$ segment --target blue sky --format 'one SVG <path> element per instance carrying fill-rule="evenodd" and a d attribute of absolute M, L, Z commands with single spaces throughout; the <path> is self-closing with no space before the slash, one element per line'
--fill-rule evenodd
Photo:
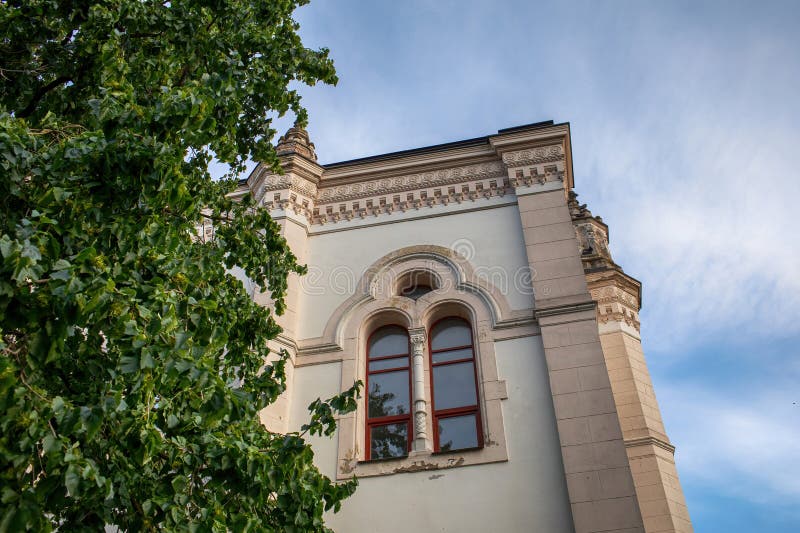
<path fill-rule="evenodd" d="M 301 89 L 310 115 L 309 132 L 324 163 L 490 134 L 501 128 L 549 119 L 571 122 L 576 189 L 582 199 L 611 226 L 611 248 L 616 261 L 645 285 L 641 317 L 644 346 L 668 431 L 676 446 L 679 471 L 696 532 L 800 531 L 800 290 L 797 209 L 800 184 L 800 2 L 686 2 L 602 1 L 580 2 L 446 1 L 361 2 L 318 0 L 296 12 L 306 45 L 330 47 L 340 78 L 338 86 Z"/>

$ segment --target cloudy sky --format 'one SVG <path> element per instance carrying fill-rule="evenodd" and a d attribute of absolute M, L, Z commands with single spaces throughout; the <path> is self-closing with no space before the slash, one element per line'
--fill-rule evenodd
<path fill-rule="evenodd" d="M 306 45 L 330 47 L 340 79 L 338 87 L 316 87 L 302 90 L 311 119 L 309 131 L 324 163 L 491 134 L 502 128 L 550 119 L 571 123 L 576 188 L 581 200 L 610 225 L 613 255 L 626 271 L 644 283 L 642 330 L 646 353 L 668 431 L 677 448 L 678 466 L 696 532 L 800 531 L 800 258 L 796 201 L 800 191 L 800 2 L 698 2 L 590 1 L 586 2 L 482 1 L 315 1 L 296 13 Z"/>

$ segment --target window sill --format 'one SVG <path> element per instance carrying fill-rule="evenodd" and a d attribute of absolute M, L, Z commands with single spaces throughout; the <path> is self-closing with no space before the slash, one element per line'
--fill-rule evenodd
<path fill-rule="evenodd" d="M 449 455 L 469 452 L 481 450 L 485 447 L 481 446 L 474 446 L 476 447 L 465 448 L 456 450 L 448 451 L 434 451 L 429 454 L 435 456 Z"/>
<path fill-rule="evenodd" d="M 376 463 L 391 462 L 398 461 L 407 459 L 410 456 L 405 455 L 403 456 L 391 457 L 374 459 L 362 460 L 358 461 L 359 465 L 365 464 L 363 465 Z"/>
<path fill-rule="evenodd" d="M 423 451 L 417 452 L 411 452 L 408 456 L 370 460 L 343 461 L 337 472 L 337 478 L 341 480 L 349 479 L 354 476 L 361 477 L 369 477 L 437 470 L 443 470 L 466 466 L 508 461 L 508 457 L 505 446 L 497 443 L 491 443 L 482 447 L 444 452 Z"/>

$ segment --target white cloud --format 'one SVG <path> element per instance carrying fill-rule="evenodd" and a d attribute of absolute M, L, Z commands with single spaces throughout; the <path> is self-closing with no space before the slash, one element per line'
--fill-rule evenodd
<path fill-rule="evenodd" d="M 682 481 L 711 485 L 720 493 L 757 503 L 793 507 L 800 497 L 800 463 L 797 459 L 797 444 L 800 440 L 800 401 L 795 384 L 773 382 L 772 386 L 758 391 L 737 389 L 726 392 L 709 392 L 706 387 L 700 388 L 690 385 L 659 388 L 659 402 L 669 408 L 664 410 L 665 420 L 671 439 L 678 447 L 676 456 Z"/>
<path fill-rule="evenodd" d="M 793 43 L 763 35 L 724 46 L 725 38 L 711 43 L 705 36 L 687 31 L 680 43 L 657 38 L 641 40 L 644 55 L 669 50 L 653 67 L 640 69 L 640 92 L 647 95 L 647 104 L 632 104 L 635 116 L 579 110 L 588 123 L 573 129 L 578 193 L 587 190 L 591 208 L 610 222 L 615 259 L 645 283 L 644 320 L 647 340 L 662 345 L 692 343 L 732 330 L 766 338 L 790 336 L 800 331 L 800 279 L 800 243 L 795 220 L 796 203 L 800 195 L 799 106 L 786 88 L 800 84 L 800 65 L 788 60 Z"/>

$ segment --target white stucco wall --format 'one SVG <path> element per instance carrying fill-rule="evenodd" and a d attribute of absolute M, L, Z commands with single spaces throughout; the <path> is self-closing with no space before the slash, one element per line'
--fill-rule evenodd
<path fill-rule="evenodd" d="M 509 462 L 363 478 L 355 494 L 345 502 L 340 513 L 326 516 L 327 524 L 339 533 L 406 533 L 410 531 L 468 533 L 507 533 L 522 532 L 565 533 L 573 531 L 541 337 L 535 336 L 494 343 L 500 378 L 507 381 L 509 398 L 502 403 L 509 450 Z M 295 388 L 303 406 L 317 397 L 327 394 L 340 375 L 340 365 L 336 363 L 298 368 L 295 378 Z M 336 441 L 332 438 L 314 441 L 317 465 L 329 476 L 335 467 Z M 301 410 L 298 406 L 292 412 L 299 415 Z"/>
<path fill-rule="evenodd" d="M 488 209 L 463 212 L 464 206 L 440 206 L 436 214 L 453 214 L 380 225 L 364 226 L 364 221 L 326 225 L 321 230 L 316 227 L 307 240 L 307 262 L 310 272 L 301 280 L 302 294 L 298 307 L 299 323 L 297 333 L 297 340 L 321 337 L 327 321 L 336 308 L 350 296 L 363 273 L 376 261 L 387 254 L 404 247 L 429 244 L 454 248 L 469 259 L 478 274 L 485 276 L 505 294 L 511 309 L 525 309 L 533 306 L 533 297 L 528 286 L 520 286 L 520 279 L 524 280 L 528 263 L 519 214 L 515 203 Z"/>
<path fill-rule="evenodd" d="M 340 392 L 341 374 L 341 362 L 334 362 L 329 364 L 300 367 L 295 369 L 292 384 L 292 398 L 290 412 L 289 431 L 300 431 L 301 426 L 309 421 L 310 417 L 308 406 L 318 398 L 325 400 Z M 331 479 L 335 479 L 336 473 L 337 452 L 335 436 L 325 437 L 306 435 L 305 440 L 310 443 L 314 452 L 314 461 L 320 471 Z"/>

